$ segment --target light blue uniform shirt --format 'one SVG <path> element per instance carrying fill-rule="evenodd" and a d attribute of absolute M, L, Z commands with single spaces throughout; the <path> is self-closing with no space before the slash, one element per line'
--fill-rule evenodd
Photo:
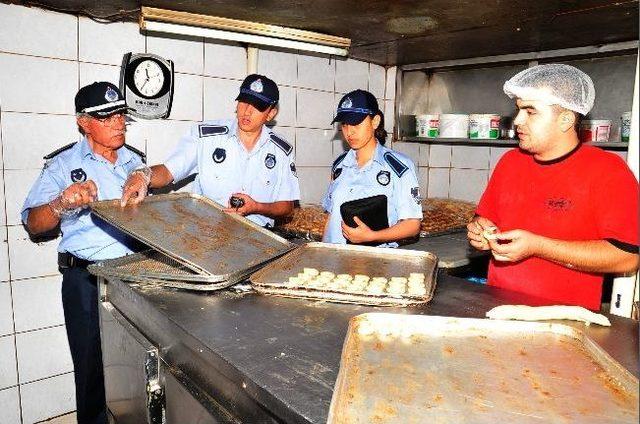
<path fill-rule="evenodd" d="M 69 186 L 76 182 L 94 180 L 98 190 L 98 200 L 121 199 L 122 188 L 130 171 L 142 163 L 141 157 L 124 147 L 118 148 L 116 164 L 112 164 L 101 156 L 93 153 L 85 137 L 82 140 L 50 159 L 32 187 L 24 203 L 21 214 L 22 220 L 26 224 L 30 208 L 34 208 L 50 202 Z M 136 243 L 114 227 L 92 216 L 89 209 L 86 208 L 71 216 L 63 216 L 60 223 L 62 236 L 58 251 L 70 253 L 82 259 L 95 261 L 120 257 L 132 252 L 132 248 Z"/>
<path fill-rule="evenodd" d="M 262 203 L 272 203 L 278 201 L 294 201 L 301 198 L 294 160 L 293 147 L 264 125 L 259 138 L 251 152 L 247 151 L 237 135 L 237 120 L 220 120 L 201 123 L 193 126 L 188 134 L 182 137 L 174 150 L 164 163 L 176 181 L 181 180 L 194 173 L 198 174 L 194 182 L 194 192 L 205 196 L 227 208 L 232 193 L 243 193 Z M 246 217 L 261 226 L 273 226 L 274 220 L 265 216 L 254 214 Z"/>
<path fill-rule="evenodd" d="M 346 202 L 378 195 L 386 195 L 388 204 L 388 218 L 389 226 L 395 225 L 399 220 L 415 218 L 422 219 L 422 210 L 420 202 L 419 187 L 414 164 L 408 157 L 385 147 L 378 142 L 373 158 L 361 168 L 358 167 L 355 150 L 350 150 L 337 158 L 332 167 L 332 180 L 322 203 L 323 208 L 330 213 L 330 220 L 322 241 L 332 243 L 346 243 L 341 227 L 342 219 L 339 207 Z M 381 247 L 397 247 L 398 243 L 384 243 Z"/>

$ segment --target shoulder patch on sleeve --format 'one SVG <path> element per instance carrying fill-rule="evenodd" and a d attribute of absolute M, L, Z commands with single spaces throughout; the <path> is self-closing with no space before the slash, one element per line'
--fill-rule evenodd
<path fill-rule="evenodd" d="M 275 135 L 275 134 L 271 133 L 270 138 L 271 141 L 282 150 L 283 150 L 286 155 L 290 155 L 293 150 L 293 145 L 292 147 L 289 143 Z"/>
<path fill-rule="evenodd" d="M 143 152 L 132 146 L 125 144 L 124 143 L 124 147 L 141 157 L 142 162 L 146 164 L 146 154 Z"/>
<path fill-rule="evenodd" d="M 339 155 L 334 161 L 332 165 L 332 172 L 335 172 L 336 169 L 344 159 L 346 156 L 348 152 L 348 151 Z"/>
<path fill-rule="evenodd" d="M 227 134 L 229 132 L 229 128 L 227 126 L 202 124 L 198 126 L 199 136 L 204 137 L 214 136 Z"/>
<path fill-rule="evenodd" d="M 73 147 L 77 142 L 72 142 L 60 148 L 59 148 L 48 154 L 43 157 L 44 160 L 49 160 L 61 153 Z"/>
<path fill-rule="evenodd" d="M 386 152 L 384 155 L 385 160 L 389 165 L 397 176 L 400 177 L 410 168 L 403 163 L 394 155 L 390 152 Z"/>

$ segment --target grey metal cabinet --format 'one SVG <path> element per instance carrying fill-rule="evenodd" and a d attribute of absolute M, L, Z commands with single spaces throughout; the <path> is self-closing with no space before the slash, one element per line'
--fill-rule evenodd
<path fill-rule="evenodd" d="M 108 408 L 118 424 L 159 423 L 164 423 L 163 391 L 158 380 L 158 372 L 159 364 L 158 349 L 138 331 L 108 302 L 101 302 L 100 309 L 101 332 L 106 398 Z"/>

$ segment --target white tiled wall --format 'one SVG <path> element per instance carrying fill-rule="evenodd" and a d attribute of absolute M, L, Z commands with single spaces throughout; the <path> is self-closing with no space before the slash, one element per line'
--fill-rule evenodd
<path fill-rule="evenodd" d="M 19 280 L 12 282 L 12 292 L 14 311 L 15 328 L 16 332 L 23 332 L 48 327 L 53 327 L 64 323 L 64 318 L 61 297 L 61 279 L 57 276 Z"/>
<path fill-rule="evenodd" d="M 0 390 L 0 409 L 3 415 L 3 424 L 18 424 L 21 422 L 20 413 L 20 400 L 17 386 L 16 386 Z"/>
<path fill-rule="evenodd" d="M 18 381 L 18 377 L 16 367 L 16 358 L 15 339 L 14 335 L 0 336 L 0 390 L 9 387 L 17 385 Z"/>
<path fill-rule="evenodd" d="M 73 373 L 67 373 L 21 385 L 20 395 L 22 407 L 22 417 L 24 423 L 33 423 L 41 421 L 54 416 L 58 416 L 75 409 L 75 390 L 73 378 Z"/>
<path fill-rule="evenodd" d="M 69 372 L 73 370 L 71 356 L 67 344 L 66 332 L 64 326 L 58 326 L 37 331 L 24 332 L 16 334 L 16 349 L 18 360 L 18 370 L 20 383 L 26 383 Z"/>
<path fill-rule="evenodd" d="M 418 175 L 422 196 L 452 198 L 474 202 L 478 202 L 486 186 L 490 173 L 499 159 L 510 148 L 475 146 L 431 145 L 406 142 L 394 142 L 393 148 L 409 156 L 418 167 Z"/>
<path fill-rule="evenodd" d="M 73 98 L 79 87 L 100 79 L 118 83 L 122 55 L 127 52 L 149 52 L 175 61 L 176 87 L 172 113 L 168 120 L 140 121 L 129 124 L 127 142 L 147 153 L 149 164 L 161 163 L 178 140 L 193 123 L 205 119 L 232 119 L 239 85 L 247 73 L 247 50 L 239 45 L 192 38 L 148 36 L 141 34 L 136 23 L 100 24 L 89 19 L 14 5 L 0 4 L 0 166 L 0 344 L 0 423 L 31 423 L 75 409 L 72 367 L 66 339 L 60 294 L 61 279 L 56 268 L 57 240 L 36 244 L 30 240 L 20 223 L 20 210 L 27 192 L 43 166 L 42 156 L 79 138 L 75 124 Z M 345 92 L 358 88 L 372 90 L 387 114 L 386 127 L 391 131 L 395 90 L 395 71 L 364 62 L 290 52 L 260 49 L 257 71 L 272 77 L 278 84 L 281 92 L 280 109 L 274 129 L 296 147 L 302 202 L 319 202 L 328 186 L 331 162 L 345 148 L 335 128 L 330 124 L 338 101 Z M 421 159 L 425 153 L 416 148 L 418 154 Z"/>

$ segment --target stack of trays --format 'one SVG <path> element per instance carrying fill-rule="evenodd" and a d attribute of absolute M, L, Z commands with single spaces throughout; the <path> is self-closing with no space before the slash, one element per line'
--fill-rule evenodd
<path fill-rule="evenodd" d="M 89 268 L 92 273 L 106 278 L 113 277 L 130 281 L 159 283 L 168 286 L 199 290 L 215 290 L 227 287 L 245 279 L 265 263 L 286 253 L 296 247 L 284 239 L 240 216 L 225 213 L 221 206 L 203 196 L 187 193 L 177 193 L 150 197 L 138 205 L 121 208 L 118 200 L 96 202 L 91 205 L 92 211 L 95 215 L 129 235 L 146 244 L 155 250 L 98 263 Z"/>

